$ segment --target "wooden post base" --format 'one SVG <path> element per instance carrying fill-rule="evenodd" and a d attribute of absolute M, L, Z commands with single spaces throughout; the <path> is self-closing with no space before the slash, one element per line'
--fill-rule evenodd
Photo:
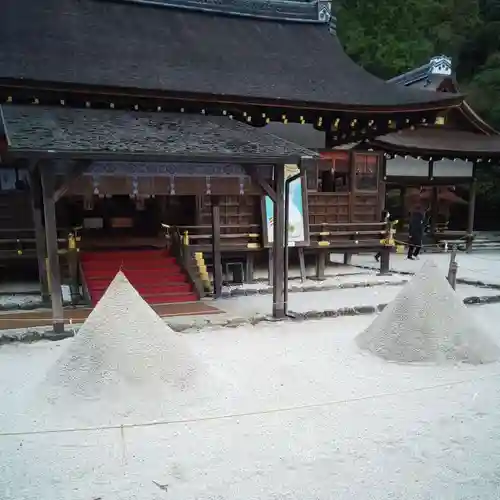
<path fill-rule="evenodd" d="M 64 321 L 53 321 L 52 328 L 53 326 L 53 331 L 50 335 L 50 338 L 55 339 L 59 336 L 59 338 L 65 338 L 69 336 L 65 330 L 65 326 Z"/>
<path fill-rule="evenodd" d="M 253 283 L 254 281 L 254 254 L 251 252 L 247 252 L 246 258 L 245 273 L 245 283 Z"/>
<path fill-rule="evenodd" d="M 320 280 L 324 280 L 325 278 L 325 268 L 326 252 L 323 250 L 318 250 L 316 258 L 316 279 Z"/>
<path fill-rule="evenodd" d="M 379 275 L 382 276 L 386 276 L 391 274 L 390 269 L 390 247 L 386 247 L 381 250 L 380 261 L 380 270 Z"/>

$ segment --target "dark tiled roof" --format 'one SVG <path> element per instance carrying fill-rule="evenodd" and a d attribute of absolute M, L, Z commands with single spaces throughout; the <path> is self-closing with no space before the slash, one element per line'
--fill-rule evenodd
<path fill-rule="evenodd" d="M 377 138 L 376 143 L 381 146 L 393 150 L 413 152 L 419 151 L 438 154 L 453 153 L 459 155 L 482 156 L 496 156 L 500 157 L 500 136 L 489 136 L 468 132 L 449 129 L 442 127 L 421 127 L 414 130 L 405 130 L 399 133 L 393 133 Z"/>
<path fill-rule="evenodd" d="M 104 153 L 161 154 L 177 156 L 243 157 L 292 157 L 311 156 L 315 154 L 307 149 L 257 129 L 224 117 L 214 117 L 176 113 L 152 113 L 110 110 L 82 109 L 32 106 L 4 105 L 2 110 L 9 143 L 9 152 L 32 151 L 52 151 L 66 153 Z"/>
<path fill-rule="evenodd" d="M 344 52 L 337 38 L 329 33 L 327 25 L 264 20 L 126 3 L 116 3 L 92 0 L 2 0 L 2 13 L 0 17 L 0 78 L 19 78 L 48 81 L 146 89 L 168 92 L 207 94 L 245 99 L 301 102 L 335 108 L 353 107 L 393 109 L 399 107 L 436 108 L 447 107 L 451 101 L 460 101 L 460 97 L 421 91 L 387 83 L 371 75 L 355 64 Z"/>
<path fill-rule="evenodd" d="M 329 0 L 288 0 L 284 1 L 280 0 L 253 1 L 243 0 L 113 0 L 121 2 L 177 8 L 243 16 L 247 16 L 256 18 L 273 19 L 307 22 L 328 22 L 330 15 Z"/>
<path fill-rule="evenodd" d="M 316 150 L 325 149 L 325 132 L 317 130 L 310 124 L 303 124 L 291 123 L 285 124 L 278 122 L 272 122 L 265 126 L 264 130 L 277 136 L 300 145 L 309 149 Z"/>

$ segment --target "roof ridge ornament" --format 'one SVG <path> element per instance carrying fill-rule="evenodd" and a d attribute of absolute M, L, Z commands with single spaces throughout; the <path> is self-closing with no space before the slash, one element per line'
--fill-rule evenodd
<path fill-rule="evenodd" d="M 429 64 L 428 75 L 438 75 L 451 76 L 453 68 L 452 67 L 452 60 L 449 56 L 441 55 L 430 58 Z"/>
<path fill-rule="evenodd" d="M 331 0 L 325 0 L 119 0 L 120 2 L 169 8 L 193 10 L 203 12 L 273 20 L 327 24 L 331 22 Z"/>

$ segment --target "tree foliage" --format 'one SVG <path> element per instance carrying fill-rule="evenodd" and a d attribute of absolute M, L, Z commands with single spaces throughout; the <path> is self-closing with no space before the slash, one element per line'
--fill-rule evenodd
<path fill-rule="evenodd" d="M 469 93 L 468 101 L 493 126 L 500 128 L 500 0 L 372 0 L 339 0 L 337 4 L 338 28 L 340 38 L 351 57 L 373 74 L 386 79 L 427 63 L 431 57 L 442 54 L 452 57 L 461 89 Z"/>

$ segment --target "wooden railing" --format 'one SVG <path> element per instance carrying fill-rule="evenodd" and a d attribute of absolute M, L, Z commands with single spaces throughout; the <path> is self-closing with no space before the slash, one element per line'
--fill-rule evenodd
<path fill-rule="evenodd" d="M 257 250 L 263 248 L 262 241 L 261 226 L 258 224 L 251 224 L 247 225 L 221 225 L 221 251 L 239 250 L 243 251 L 248 250 Z M 194 251 L 212 251 L 212 241 L 211 226 L 179 226 L 178 229 L 184 241 L 187 237 L 190 248 Z"/>
<path fill-rule="evenodd" d="M 177 226 L 164 226 L 167 243 L 168 248 L 179 264 L 186 272 L 191 283 L 194 287 L 199 297 L 202 298 L 205 294 L 205 290 L 197 269 L 193 253 L 186 243 L 185 239 Z"/>
<path fill-rule="evenodd" d="M 376 249 L 383 246 L 382 240 L 386 239 L 387 231 L 387 226 L 385 222 L 377 222 L 371 223 L 361 222 L 359 223 L 314 224 L 310 226 L 310 234 L 311 248 L 322 248 L 351 250 L 360 249 Z"/>
<path fill-rule="evenodd" d="M 0 259 L 21 258 L 36 258 L 37 254 L 35 233 L 34 229 L 4 229 L 0 229 Z M 62 254 L 67 249 L 68 243 L 68 229 L 60 229 L 58 232 L 58 240 L 59 250 Z"/>
<path fill-rule="evenodd" d="M 432 232 L 431 235 L 438 244 L 441 241 L 446 241 L 465 240 L 463 241 L 473 240 L 474 237 L 472 233 L 469 235 L 467 231 L 463 230 L 448 230 L 448 223 L 437 223 L 433 234 Z"/>

